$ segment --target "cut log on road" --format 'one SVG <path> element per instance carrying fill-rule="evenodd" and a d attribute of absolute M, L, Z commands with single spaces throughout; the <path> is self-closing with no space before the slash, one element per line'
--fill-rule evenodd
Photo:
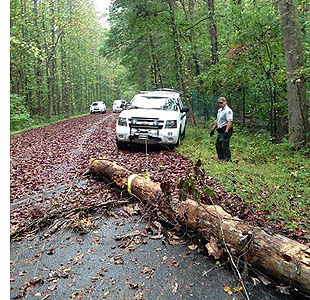
<path fill-rule="evenodd" d="M 142 200 L 147 201 L 156 197 L 160 197 L 162 192 L 159 183 L 156 183 L 136 174 L 134 174 L 125 168 L 117 165 L 117 164 L 107 159 L 103 158 L 97 159 L 90 159 L 90 163 L 89 168 L 91 172 L 105 177 L 112 181 L 121 188 L 123 189 L 127 187 L 128 191 Z"/>
<path fill-rule="evenodd" d="M 248 263 L 271 277 L 296 288 L 310 295 L 310 248 L 302 244 L 278 234 L 272 235 L 268 234 L 263 229 L 251 225 L 243 224 L 240 219 L 234 218 L 219 206 L 214 205 L 200 205 L 191 199 L 180 203 L 180 214 L 188 226 L 201 232 L 208 236 L 213 235 L 219 242 L 223 241 L 231 247 L 238 256 L 242 256 Z"/>
<path fill-rule="evenodd" d="M 241 220 L 233 217 L 219 206 L 215 205 L 207 205 L 199 204 L 195 201 L 191 200 L 182 201 L 170 200 L 170 208 L 167 204 L 159 183 L 156 183 L 137 175 L 134 175 L 128 170 L 107 159 L 91 159 L 90 164 L 90 171 L 94 173 L 102 175 L 111 180 L 121 188 L 126 188 L 130 184 L 130 192 L 138 197 L 145 202 L 156 202 L 157 207 L 167 220 L 173 223 L 177 220 L 178 222 L 202 233 L 207 239 L 216 238 L 219 244 L 224 244 L 229 247 L 231 252 L 236 256 L 241 258 L 251 265 L 269 276 L 286 284 L 290 285 L 307 294 L 310 295 L 310 248 L 307 246 L 277 234 L 273 235 L 269 234 L 261 228 L 246 224 L 243 224 Z"/>

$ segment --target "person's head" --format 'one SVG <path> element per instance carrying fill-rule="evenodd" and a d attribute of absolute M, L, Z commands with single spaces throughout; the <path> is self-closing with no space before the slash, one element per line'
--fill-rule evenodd
<path fill-rule="evenodd" d="M 227 104 L 227 101 L 225 97 L 219 97 L 217 102 L 218 106 L 222 108 L 223 107 Z"/>

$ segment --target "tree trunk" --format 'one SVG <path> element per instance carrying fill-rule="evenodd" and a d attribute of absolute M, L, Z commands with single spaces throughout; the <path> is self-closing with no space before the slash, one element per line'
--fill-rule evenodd
<path fill-rule="evenodd" d="M 175 16 L 175 0 L 168 0 L 170 18 L 170 22 L 172 33 L 174 46 L 175 64 L 175 68 L 176 80 L 180 88 L 185 92 L 184 86 L 183 69 L 182 55 L 181 48 L 179 42 L 176 23 Z"/>
<path fill-rule="evenodd" d="M 149 36 L 148 40 L 150 45 L 151 52 L 150 50 L 150 55 L 152 63 L 152 65 L 151 72 L 152 72 L 151 76 L 153 79 L 154 85 L 156 88 L 163 87 L 162 82 L 162 78 L 160 72 L 160 67 L 157 59 L 155 54 L 156 48 L 154 44 L 152 35 L 149 32 Z"/>
<path fill-rule="evenodd" d="M 154 199 L 158 195 L 160 196 L 162 192 L 159 184 L 132 173 L 128 170 L 106 159 L 90 159 L 90 171 L 96 174 L 104 176 L 112 181 L 122 189 L 127 187 L 130 192 L 138 197 L 142 200 L 146 201 Z"/>
<path fill-rule="evenodd" d="M 193 28 L 191 28 L 190 31 L 189 38 L 192 60 L 194 67 L 194 71 L 195 76 L 199 76 L 201 72 L 200 70 L 200 66 L 198 57 L 198 53 L 195 42 L 194 43 L 195 37 L 195 32 Z M 187 22 L 192 21 L 194 14 L 195 16 L 195 11 L 194 9 L 195 5 L 195 1 L 193 0 L 189 0 L 188 5 L 188 13 L 186 7 L 185 2 L 184 0 L 180 0 L 181 3 L 185 17 L 185 18 Z M 200 83 L 202 86 L 202 82 L 200 79 Z"/>
<path fill-rule="evenodd" d="M 304 61 L 302 47 L 301 31 L 300 28 L 297 8 L 293 0 L 282 0 L 278 1 L 280 13 L 283 37 L 287 78 L 288 106 L 289 139 L 289 141 L 293 144 L 302 142 L 303 143 L 307 142 L 307 135 L 309 131 L 308 112 L 306 100 L 306 94 L 305 79 L 304 75 L 300 74 L 299 73 L 304 66 Z"/>
<path fill-rule="evenodd" d="M 175 18 L 175 0 L 168 0 L 170 19 L 172 32 L 174 44 L 174 48 L 176 67 L 176 79 L 180 88 L 181 88 L 185 95 L 186 95 L 186 89 L 184 80 L 183 63 L 182 53 L 181 48 L 179 43 L 177 30 Z M 186 104 L 189 108 L 189 112 L 190 116 L 192 122 L 196 125 L 196 121 L 195 118 L 190 101 L 186 97 Z"/>
<path fill-rule="evenodd" d="M 127 187 L 130 193 L 134 194 L 141 200 L 154 208 L 158 213 L 159 217 L 167 222 L 174 224 L 177 222 L 190 228 L 197 230 L 209 240 L 212 238 L 225 245 L 230 248 L 230 252 L 245 260 L 245 261 L 271 277 L 284 283 L 293 286 L 303 292 L 310 294 L 310 248 L 304 245 L 280 235 L 270 235 L 260 228 L 251 225 L 243 224 L 241 220 L 233 217 L 217 205 L 204 205 L 192 200 L 169 199 L 165 197 L 160 184 L 154 182 L 132 173 L 128 170 L 107 159 L 90 159 L 89 170 L 93 173 L 106 177 L 122 189 Z"/>
<path fill-rule="evenodd" d="M 62 97 L 61 96 L 62 101 L 62 105 L 63 111 L 65 118 L 68 118 L 69 116 L 69 102 L 68 85 L 67 62 L 66 64 L 67 59 L 66 54 L 64 47 L 64 45 L 63 36 L 61 39 L 61 44 L 60 48 L 61 52 L 61 68 L 62 79 L 61 77 L 62 83 L 62 93 L 61 91 Z"/>
<path fill-rule="evenodd" d="M 52 107 L 53 115 L 59 115 L 59 113 L 57 109 L 57 104 L 59 100 L 57 92 L 57 83 L 58 85 L 57 76 L 57 68 L 56 53 L 56 49 L 58 40 L 58 38 L 56 42 L 56 30 L 55 9 L 55 5 L 54 0 L 50 1 L 51 21 L 50 27 L 51 33 L 51 44 L 53 45 L 53 49 L 50 55 L 51 55 L 50 62 L 50 75 L 51 95 Z"/>
<path fill-rule="evenodd" d="M 218 60 L 218 50 L 217 31 L 216 24 L 214 18 L 215 11 L 214 10 L 214 0 L 207 0 L 209 11 L 209 29 L 211 44 L 211 52 L 212 56 L 211 60 L 212 64 L 216 64 Z"/>
<path fill-rule="evenodd" d="M 51 74 L 50 69 L 49 56 L 51 55 L 49 49 L 50 47 L 48 42 L 47 35 L 45 34 L 43 39 L 44 39 L 45 52 L 47 59 L 46 57 L 45 64 L 46 83 L 47 95 L 47 101 L 45 109 L 45 116 L 47 120 L 49 120 L 51 116 Z M 42 26 L 43 32 L 47 32 L 46 28 L 45 15 L 44 13 L 42 16 Z"/>
<path fill-rule="evenodd" d="M 40 58 L 38 58 L 37 61 L 35 69 L 36 80 L 37 86 L 36 85 L 37 103 L 37 111 L 40 116 L 42 116 L 44 111 L 44 103 L 42 103 L 42 90 L 41 92 L 42 86 L 42 76 L 41 63 L 42 63 Z M 34 0 L 33 3 L 34 21 L 35 31 L 36 29 L 35 36 L 36 46 L 40 52 L 41 50 L 40 37 L 37 19 L 38 19 L 38 0 Z"/>

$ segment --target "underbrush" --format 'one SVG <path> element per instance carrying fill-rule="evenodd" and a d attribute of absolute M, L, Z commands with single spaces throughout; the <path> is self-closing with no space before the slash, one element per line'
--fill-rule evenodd
<path fill-rule="evenodd" d="M 296 150 L 288 143 L 273 144 L 270 138 L 267 134 L 253 134 L 239 128 L 234 128 L 234 133 L 231 139 L 232 162 L 218 162 L 215 146 L 216 134 L 211 138 L 209 134 L 210 129 L 188 126 L 186 137 L 178 151 L 190 159 L 195 162 L 200 159 L 207 174 L 211 176 L 224 185 L 225 189 L 230 192 L 237 194 L 242 198 L 245 204 L 255 204 L 256 209 L 265 211 L 269 222 L 277 221 L 282 223 L 288 229 L 310 229 L 310 167 L 309 150 Z"/>

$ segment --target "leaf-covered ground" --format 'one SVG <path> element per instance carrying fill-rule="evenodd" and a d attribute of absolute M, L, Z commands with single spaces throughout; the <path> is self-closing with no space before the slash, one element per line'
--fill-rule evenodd
<path fill-rule="evenodd" d="M 116 146 L 115 139 L 115 124 L 117 115 L 109 112 L 103 115 L 91 115 L 70 120 L 42 128 L 28 131 L 11 138 L 11 175 L 11 233 L 18 232 L 26 234 L 34 229 L 32 225 L 38 220 L 47 219 L 50 215 L 56 216 L 65 211 L 88 207 L 93 207 L 114 197 L 120 199 L 120 192 L 108 183 L 83 174 L 87 168 L 89 159 L 93 157 L 106 157 L 136 173 L 148 173 L 154 181 L 167 182 L 175 186 L 179 178 L 183 178 L 192 186 L 190 190 L 194 194 L 199 190 L 207 188 L 207 195 L 200 196 L 198 200 L 209 204 L 210 196 L 213 192 L 217 195 L 213 203 L 219 204 L 232 214 L 238 216 L 242 219 L 256 225 L 263 225 L 265 221 L 264 212 L 255 211 L 254 207 L 244 204 L 238 196 L 227 193 L 209 176 L 198 176 L 192 163 L 178 153 L 161 147 L 153 148 L 148 147 L 147 155 L 143 147 L 119 151 Z M 302 236 L 298 237 L 289 232 L 284 232 L 283 227 L 275 226 L 269 231 L 278 232 L 303 241 Z"/>

